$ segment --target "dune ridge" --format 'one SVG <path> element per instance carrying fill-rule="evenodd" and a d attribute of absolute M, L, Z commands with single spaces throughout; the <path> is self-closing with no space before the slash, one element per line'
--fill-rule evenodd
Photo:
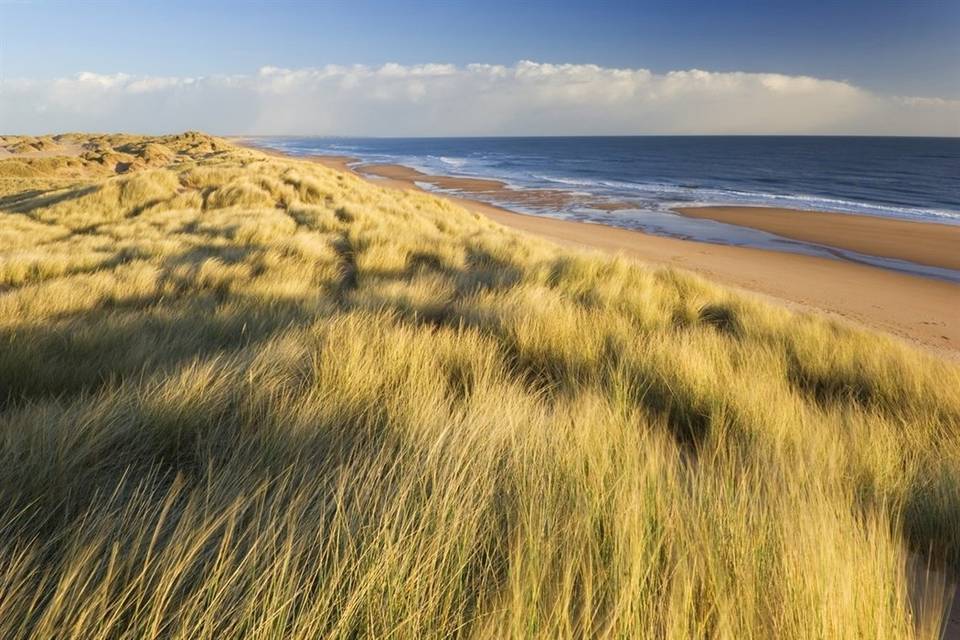
<path fill-rule="evenodd" d="M 680 268 L 795 309 L 811 311 L 889 333 L 947 359 L 960 360 L 960 326 L 957 311 L 960 306 L 960 287 L 957 283 L 896 272 L 858 263 L 754 248 L 720 245 L 652 235 L 614 227 L 522 214 L 468 197 L 485 187 L 475 185 L 470 178 L 450 178 L 445 187 L 461 191 L 465 196 L 443 194 L 448 198 L 497 222 L 565 245 L 627 256 L 657 266 Z M 883 257 L 909 259 L 925 254 L 922 263 L 948 268 L 953 266 L 952 242 L 957 233 L 952 226 L 942 239 L 938 234 L 945 225 L 882 220 L 850 214 L 826 214 L 855 220 L 846 224 L 852 235 L 818 230 L 817 235 L 807 235 L 807 212 L 745 208 L 721 208 L 725 211 L 746 211 L 750 219 L 720 220 L 775 232 L 785 229 L 802 240 L 864 252 Z M 380 186 L 420 190 L 416 183 L 437 178 L 400 165 L 360 165 L 353 157 L 313 156 L 309 160 L 371 179 Z M 906 248 L 890 253 L 886 252 L 902 240 L 918 239 L 920 248 Z M 852 237 L 864 227 L 881 239 L 878 243 Z M 783 213 L 773 229 L 753 222 Z M 717 208 L 709 207 L 698 211 L 700 216 L 712 217 Z M 891 223 L 878 233 L 875 223 Z"/>
<path fill-rule="evenodd" d="M 8 638 L 705 637 L 728 638 L 939 638 L 950 594 L 948 578 L 960 565 L 960 368 L 882 335 L 771 305 L 684 272 L 554 244 L 506 227 L 445 197 L 383 187 L 313 162 L 271 156 L 198 133 L 162 137 L 76 136 L 91 157 L 0 159 L 0 621 L 0 637 Z"/>

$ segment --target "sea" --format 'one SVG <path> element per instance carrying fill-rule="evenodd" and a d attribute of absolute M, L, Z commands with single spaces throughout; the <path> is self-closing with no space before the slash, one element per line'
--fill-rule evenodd
<path fill-rule="evenodd" d="M 607 137 L 368 138 L 326 137 L 262 137 L 255 143 L 295 155 L 333 155 L 354 157 L 358 163 L 400 163 L 428 174 L 500 180 L 510 189 L 563 190 L 579 197 L 563 202 L 546 201 L 537 206 L 509 205 L 519 212 L 644 230 L 649 233 L 727 244 L 764 247 L 794 252 L 837 257 L 835 250 L 788 240 L 757 231 L 706 220 L 694 220 L 671 213 L 675 207 L 705 205 L 749 205 L 858 214 L 945 224 L 960 224 L 960 138 L 801 136 L 621 136 Z M 913 266 L 852 254 L 843 257 L 909 272 Z M 618 203 L 615 210 L 590 205 L 599 202 Z M 925 275 L 959 278 L 956 272 L 942 274 L 925 271 Z M 485 199 L 485 194 L 470 194 L 472 198 Z M 424 182 L 423 188 L 439 190 Z"/>

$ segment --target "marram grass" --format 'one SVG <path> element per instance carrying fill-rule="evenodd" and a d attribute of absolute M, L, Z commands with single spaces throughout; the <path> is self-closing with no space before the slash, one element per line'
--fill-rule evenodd
<path fill-rule="evenodd" d="M 272 158 L 195 133 L 156 139 L 78 135 L 50 142 L 86 145 L 83 158 L 10 158 L 0 165 L 0 638 L 226 638 L 937 638 L 946 595 L 943 574 L 960 564 L 960 375 L 958 369 L 885 338 L 750 300 L 689 275 L 566 250 L 511 232 L 437 197 L 386 190 L 308 162 Z"/>

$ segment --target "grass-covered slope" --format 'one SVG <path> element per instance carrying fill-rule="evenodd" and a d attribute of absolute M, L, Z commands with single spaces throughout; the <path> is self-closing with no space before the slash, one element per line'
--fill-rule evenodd
<path fill-rule="evenodd" d="M 506 230 L 439 198 L 382 189 L 311 163 L 272 158 L 196 134 L 156 139 L 74 137 L 90 155 L 66 159 L 11 157 L 0 165 L 0 638 L 343 638 L 376 637 L 934 638 L 941 614 L 936 583 L 919 589 L 911 561 L 956 564 L 960 558 L 960 376 L 957 369 L 881 338 L 749 300 L 687 275 L 564 250 Z"/>

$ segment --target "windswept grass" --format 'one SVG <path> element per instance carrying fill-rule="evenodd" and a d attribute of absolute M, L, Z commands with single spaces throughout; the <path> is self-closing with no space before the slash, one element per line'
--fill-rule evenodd
<path fill-rule="evenodd" d="M 197 133 L 159 139 L 74 136 L 90 152 L 76 185 L 48 187 L 52 170 L 25 176 L 19 159 L 0 160 L 0 176 L 12 175 L 0 203 L 0 638 L 493 638 L 937 638 L 945 586 L 924 569 L 960 566 L 960 375 L 956 367 L 909 350 L 889 339 L 762 304 L 680 272 L 653 270 L 622 259 L 576 253 L 511 232 L 438 198 L 381 189 L 310 163 L 270 158 Z M 121 175 L 98 160 L 113 151 L 133 158 Z"/>

